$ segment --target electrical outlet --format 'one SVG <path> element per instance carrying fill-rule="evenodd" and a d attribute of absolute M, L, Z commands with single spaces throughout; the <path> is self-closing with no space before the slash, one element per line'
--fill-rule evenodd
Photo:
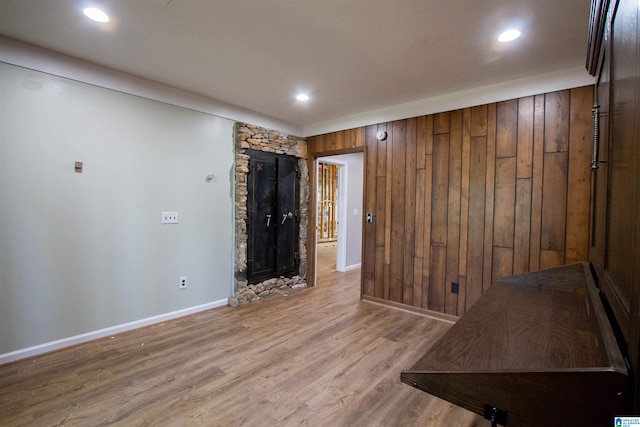
<path fill-rule="evenodd" d="M 451 293 L 459 294 L 459 284 L 455 282 L 451 282 Z"/>
<path fill-rule="evenodd" d="M 187 286 L 187 276 L 183 276 L 179 278 L 179 289 L 185 289 Z"/>
<path fill-rule="evenodd" d="M 162 212 L 161 221 L 162 224 L 178 224 L 179 221 L 178 212 Z"/>

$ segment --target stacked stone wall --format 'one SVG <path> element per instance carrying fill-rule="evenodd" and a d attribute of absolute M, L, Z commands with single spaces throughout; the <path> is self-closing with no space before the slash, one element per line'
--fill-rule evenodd
<path fill-rule="evenodd" d="M 307 235 L 308 217 L 309 177 L 306 160 L 307 153 L 306 142 L 303 138 L 245 123 L 236 123 L 235 136 L 235 265 L 234 296 L 229 298 L 229 305 L 236 307 L 251 302 L 272 296 L 285 294 L 294 289 L 306 287 L 307 253 Z M 244 153 L 248 149 L 293 156 L 298 159 L 298 165 L 300 172 L 300 198 L 299 251 L 300 261 L 298 274 L 290 278 L 282 277 L 275 277 L 256 284 L 249 284 L 246 278 L 247 264 L 247 203 L 248 195 L 247 178 L 250 156 Z"/>

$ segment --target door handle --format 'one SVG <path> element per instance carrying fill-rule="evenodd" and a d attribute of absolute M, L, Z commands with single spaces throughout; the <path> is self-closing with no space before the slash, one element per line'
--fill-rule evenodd
<path fill-rule="evenodd" d="M 266 227 L 269 227 L 270 223 L 271 215 L 267 214 L 266 217 L 267 215 L 267 222 Z"/>
<path fill-rule="evenodd" d="M 293 218 L 293 213 L 291 212 L 287 212 L 289 213 L 283 214 L 283 217 L 282 224 L 284 224 L 287 218 Z"/>

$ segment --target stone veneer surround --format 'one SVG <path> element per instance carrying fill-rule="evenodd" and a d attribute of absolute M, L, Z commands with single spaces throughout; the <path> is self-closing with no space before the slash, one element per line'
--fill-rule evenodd
<path fill-rule="evenodd" d="M 274 295 L 285 294 L 293 289 L 306 287 L 307 255 L 307 239 L 309 184 L 309 176 L 306 163 L 307 151 L 305 139 L 280 132 L 245 123 L 236 123 L 235 132 L 235 262 L 234 295 L 228 299 L 229 305 L 234 307 Z M 298 157 L 298 165 L 300 172 L 300 181 L 299 185 L 300 197 L 299 251 L 300 261 L 298 274 L 290 278 L 280 277 L 271 278 L 259 283 L 249 285 L 246 279 L 247 263 L 247 199 L 248 195 L 247 182 L 247 175 L 249 171 L 249 156 L 244 153 L 249 149 Z"/>

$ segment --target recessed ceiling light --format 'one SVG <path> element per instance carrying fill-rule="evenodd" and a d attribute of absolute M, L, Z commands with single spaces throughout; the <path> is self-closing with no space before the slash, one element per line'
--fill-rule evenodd
<path fill-rule="evenodd" d="M 512 41 L 520 37 L 521 33 L 519 30 L 515 29 L 510 29 L 506 31 L 505 31 L 498 36 L 498 41 L 504 43 Z"/>
<path fill-rule="evenodd" d="M 106 13 L 99 9 L 92 7 L 88 7 L 83 10 L 84 15 L 93 20 L 97 22 L 104 23 L 108 22 L 109 21 L 109 17 Z"/>
<path fill-rule="evenodd" d="M 309 95 L 303 93 L 296 95 L 296 99 L 299 101 L 303 101 L 301 102 L 308 101 L 310 99 Z"/>

